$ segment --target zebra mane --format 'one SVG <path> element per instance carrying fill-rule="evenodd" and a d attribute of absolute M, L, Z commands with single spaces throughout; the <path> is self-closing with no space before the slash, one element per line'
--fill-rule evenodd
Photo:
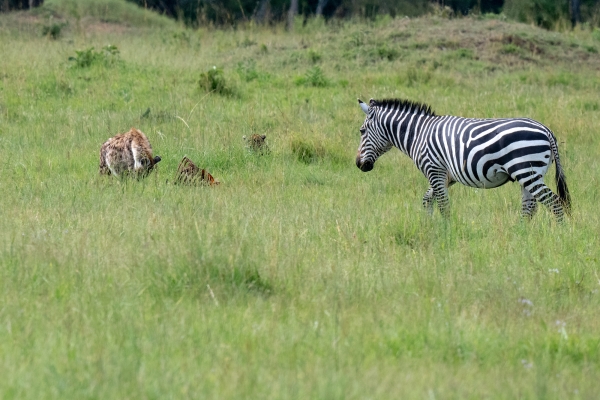
<path fill-rule="evenodd" d="M 429 105 L 422 103 L 401 99 L 384 99 L 380 100 L 372 100 L 370 106 L 376 106 L 388 109 L 394 109 L 403 110 L 411 113 L 422 114 L 428 116 L 434 116 L 436 115 Z"/>

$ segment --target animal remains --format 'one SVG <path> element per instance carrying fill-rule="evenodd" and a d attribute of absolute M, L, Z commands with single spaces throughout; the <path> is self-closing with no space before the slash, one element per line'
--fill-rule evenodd
<path fill-rule="evenodd" d="M 201 169 L 194 164 L 189 158 L 184 157 L 179 164 L 176 178 L 175 183 L 181 184 L 194 185 L 207 185 L 212 186 L 220 184 L 210 173 L 204 169 Z"/>
<path fill-rule="evenodd" d="M 522 198 L 522 215 L 526 218 L 532 217 L 537 209 L 537 202 L 544 204 L 553 212 L 558 221 L 562 221 L 565 213 L 570 213 L 571 201 L 563 169 L 560 162 L 557 141 L 552 131 L 539 122 L 526 118 L 478 119 L 435 115 L 429 106 L 411 101 L 394 99 L 378 100 L 371 99 L 368 105 L 359 99 L 359 105 L 366 115 L 365 121 L 360 129 L 361 137 L 356 159 L 357 168 L 365 172 L 371 171 L 377 159 L 394 146 L 412 159 L 420 171 L 427 177 L 430 185 L 423 198 L 423 205 L 431 215 L 435 200 L 444 217 L 449 213 L 448 187 L 457 182 L 467 186 L 479 188 L 496 188 L 512 180 L 520 183 Z M 553 160 L 556 164 L 556 174 L 557 196 L 544 182 L 544 178 Z"/>
<path fill-rule="evenodd" d="M 131 128 L 128 132 L 117 135 L 109 139 L 101 146 L 100 153 L 100 174 L 120 176 L 130 174 L 140 177 L 147 175 L 153 168 L 155 164 L 161 161 L 161 157 L 152 155 L 152 148 L 148 139 L 143 132 L 135 128 Z"/>

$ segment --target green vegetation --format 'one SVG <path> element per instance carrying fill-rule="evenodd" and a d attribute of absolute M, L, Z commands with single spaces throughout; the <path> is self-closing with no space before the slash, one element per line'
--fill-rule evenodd
<path fill-rule="evenodd" d="M 131 19 L 117 23 L 109 18 L 56 11 L 52 20 L 66 23 L 56 40 L 41 32 L 49 17 L 41 11 L 0 16 L 0 208 L 2 215 L 0 241 L 0 397 L 5 399 L 76 398 L 462 398 L 595 398 L 600 390 L 600 300 L 599 177 L 600 76 L 597 34 L 582 30 L 562 34 L 497 19 L 478 17 L 447 19 L 436 16 L 325 24 L 310 20 L 290 34 L 281 26 L 186 30 L 159 16 L 148 17 L 149 27 L 137 23 L 149 13 L 131 9 Z M 555 131 L 574 204 L 573 216 L 559 226 L 544 207 L 529 224 L 520 220 L 520 190 L 514 183 L 492 190 L 451 187 L 451 218 L 429 217 L 420 207 L 427 183 L 408 159 L 395 150 L 380 159 L 371 173 L 361 173 L 354 164 L 363 115 L 355 99 L 400 97 L 428 103 L 437 113 L 477 117 L 530 116 Z M 109 137 L 133 126 L 145 132 L 162 161 L 146 180 L 122 180 L 98 176 L 99 146 Z M 177 165 L 185 154 L 222 183 L 215 188 L 172 185 Z M 214 65 L 221 69 L 220 77 L 236 94 L 224 96 L 199 84 Z M 260 157 L 245 150 L 243 135 L 266 134 L 272 154 Z M 108 44 L 119 50 L 117 62 L 94 62 L 79 68 L 73 58 L 99 53 Z M 311 84 L 307 74 L 326 78 L 326 86 Z"/>

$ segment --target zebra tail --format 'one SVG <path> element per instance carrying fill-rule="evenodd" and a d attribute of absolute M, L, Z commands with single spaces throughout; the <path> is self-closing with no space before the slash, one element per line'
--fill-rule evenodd
<path fill-rule="evenodd" d="M 556 166 L 556 172 L 555 176 L 558 193 L 560 199 L 563 207 L 566 213 L 570 215 L 571 211 L 571 199 L 569 191 L 567 186 L 566 179 L 564 172 L 560 163 L 558 152 L 558 148 L 556 142 L 556 140 L 553 136 L 553 149 Z"/>

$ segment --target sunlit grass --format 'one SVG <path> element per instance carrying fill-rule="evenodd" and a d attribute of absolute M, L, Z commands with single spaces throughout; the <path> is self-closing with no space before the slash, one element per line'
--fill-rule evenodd
<path fill-rule="evenodd" d="M 181 398 L 595 398 L 600 346 L 598 259 L 598 125 L 599 121 L 597 55 L 581 56 L 593 39 L 588 33 L 557 34 L 499 21 L 420 19 L 368 23 L 352 22 L 312 23 L 290 35 L 278 27 L 187 31 L 180 28 L 68 31 L 62 39 L 52 40 L 3 22 L 0 32 L 0 179 L 2 222 L 0 237 L 0 370 L 2 398 Z M 408 159 L 395 150 L 382 157 L 368 175 L 353 166 L 363 116 L 355 98 L 401 97 L 426 102 L 438 113 L 480 117 L 529 116 L 547 124 L 556 134 L 574 203 L 573 216 L 560 226 L 543 207 L 529 224 L 520 220 L 520 190 L 514 183 L 489 191 L 452 186 L 450 219 L 426 215 L 419 204 L 428 184 Z M 109 137 L 135 126 L 146 132 L 162 163 L 144 181 L 108 179 L 97 175 L 99 146 Z M 223 183 L 213 188 L 172 185 L 177 165 L 184 154 Z M 97 51 L 109 43 L 119 48 L 118 61 L 80 68 L 68 58 L 93 46 Z M 214 66 L 221 69 L 234 94 L 207 93 L 198 80 Z M 502 35 L 520 34 L 545 53 L 503 53 Z M 272 154 L 259 156 L 246 151 L 242 136 L 265 133 Z M 317 66 L 328 81 L 325 87 L 297 83 Z M 488 32 L 500 38 L 480 47 L 473 39 Z M 553 168 L 547 182 L 553 187 Z"/>

